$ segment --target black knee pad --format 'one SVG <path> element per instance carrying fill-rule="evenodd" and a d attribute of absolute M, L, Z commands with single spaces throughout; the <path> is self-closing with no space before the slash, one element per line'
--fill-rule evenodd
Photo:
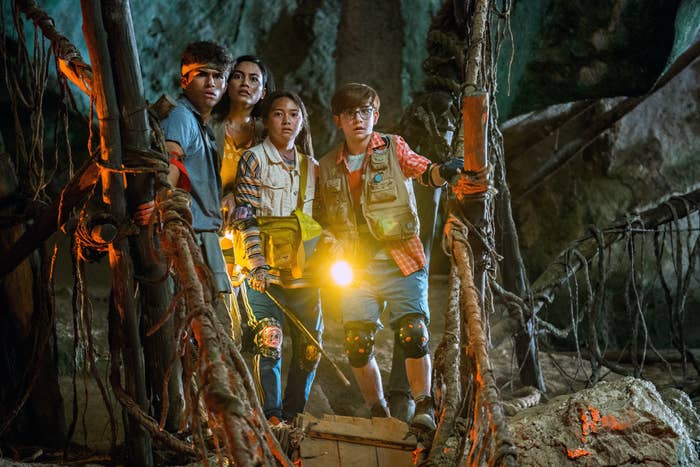
<path fill-rule="evenodd" d="M 283 337 L 282 325 L 274 318 L 269 317 L 259 320 L 255 328 L 255 335 L 254 339 L 257 353 L 264 357 L 279 359 L 281 356 Z"/>
<path fill-rule="evenodd" d="M 397 332 L 397 339 L 400 345 L 404 348 L 406 358 L 421 358 L 429 353 L 429 349 L 428 345 L 429 339 L 429 334 L 427 325 L 421 315 L 414 314 L 403 317 L 398 322 L 399 328 Z"/>
<path fill-rule="evenodd" d="M 350 322 L 345 324 L 345 351 L 351 366 L 357 368 L 365 366 L 374 354 L 374 337 L 376 330 L 376 324 L 364 322 Z"/>
<path fill-rule="evenodd" d="M 317 346 L 304 339 L 296 339 L 300 341 L 299 344 L 294 344 L 299 346 L 295 351 L 297 362 L 300 369 L 310 372 L 316 368 L 321 358 L 321 351 Z M 322 344 L 321 336 L 317 336 L 317 341 Z"/>

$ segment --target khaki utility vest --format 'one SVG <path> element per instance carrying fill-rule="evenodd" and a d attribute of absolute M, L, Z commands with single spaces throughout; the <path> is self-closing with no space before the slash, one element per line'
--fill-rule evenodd
<path fill-rule="evenodd" d="M 404 176 L 397 157 L 395 135 L 381 135 L 386 144 L 385 149 L 375 149 L 369 161 L 365 161 L 361 197 L 361 211 L 366 221 L 366 227 L 356 219 L 355 211 L 346 173 L 345 166 L 336 164 L 337 156 L 342 147 L 342 143 L 323 157 L 320 162 L 322 198 L 325 204 L 324 209 L 330 230 L 341 242 L 349 242 L 354 247 L 359 246 L 360 235 L 366 228 L 375 239 L 382 241 L 390 241 L 407 239 L 419 234 L 419 221 L 412 181 Z"/>
<path fill-rule="evenodd" d="M 305 214 L 312 215 L 313 203 L 315 195 L 315 174 L 318 163 L 313 157 L 297 152 L 295 169 L 290 171 L 279 152 L 267 138 L 263 143 L 255 146 L 248 150 L 255 154 L 259 164 L 260 170 L 261 192 L 260 211 L 256 213 L 256 217 L 267 216 L 290 216 L 295 209 L 301 208 Z M 299 200 L 300 190 L 304 200 Z"/>

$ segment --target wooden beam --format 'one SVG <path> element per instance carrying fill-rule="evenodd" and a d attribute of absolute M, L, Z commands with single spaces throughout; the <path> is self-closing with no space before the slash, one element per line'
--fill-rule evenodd
<path fill-rule="evenodd" d="M 120 119 L 124 146 L 146 154 L 151 146 L 151 136 L 137 47 L 128 0 L 102 0 L 102 13 L 114 68 L 117 95 L 121 112 Z M 173 319 L 169 319 L 162 323 L 157 332 L 144 338 L 145 362 L 156 415 L 164 416 L 165 428 L 174 432 L 179 429 L 184 413 L 184 397 L 181 375 L 182 366 L 179 358 L 175 358 L 175 347 L 176 343 Z M 145 331 L 163 320 L 173 297 L 172 291 L 166 279 L 168 275 L 166 260 L 157 249 L 152 248 L 153 242 L 148 226 L 141 226 L 138 236 L 130 237 L 130 244 L 135 273 L 139 280 L 139 303 Z M 127 187 L 126 194 L 129 212 L 133 212 L 139 204 L 154 200 L 154 178 L 153 174 L 127 175 Z M 168 368 L 172 361 L 172 366 L 168 376 Z"/>
<path fill-rule="evenodd" d="M 2 252 L 3 260 L 0 264 L 0 278 L 12 271 L 58 229 L 65 223 L 65 214 L 84 200 L 88 193 L 92 190 L 100 175 L 100 168 L 94 160 L 87 160 L 63 189 L 58 197 L 26 230 L 20 238 L 8 249 Z"/>
<path fill-rule="evenodd" d="M 78 49 L 63 35 L 55 28 L 55 24 L 52 18 L 44 11 L 39 8 L 34 0 L 19 0 L 17 3 L 20 10 L 30 20 L 41 30 L 43 35 L 49 39 L 52 45 L 55 55 L 59 62 L 59 67 L 62 73 L 81 90 L 89 97 L 92 93 L 92 71 L 89 65 L 84 62 Z"/>
<path fill-rule="evenodd" d="M 102 18 L 99 0 L 81 0 L 81 7 L 83 14 L 83 31 L 93 67 L 93 97 L 98 118 L 101 144 L 101 157 L 103 164 L 116 170 L 101 170 L 104 203 L 110 206 L 111 212 L 115 219 L 122 221 L 126 219 L 126 206 L 123 174 L 117 170 L 123 166 L 121 132 L 119 124 L 119 109 L 113 79 L 112 65 Z M 121 238 L 109 244 L 109 259 L 112 272 L 112 287 L 111 298 L 120 318 L 121 331 L 124 335 L 121 348 L 124 359 L 127 391 L 143 410 L 148 409 L 148 400 L 146 395 L 144 363 L 141 345 L 137 312 L 134 290 L 134 272 L 127 238 Z M 153 459 L 150 435 L 139 423 L 135 417 L 129 417 L 127 443 L 129 464 L 147 467 L 153 465 Z"/>

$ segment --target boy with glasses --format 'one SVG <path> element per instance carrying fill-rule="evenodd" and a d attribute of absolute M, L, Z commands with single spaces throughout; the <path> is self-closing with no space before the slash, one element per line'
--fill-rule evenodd
<path fill-rule="evenodd" d="M 431 394 L 431 363 L 428 344 L 429 336 L 428 282 L 425 255 L 419 236 L 419 222 L 412 182 L 412 178 L 427 186 L 438 187 L 459 176 L 463 164 L 463 159 L 453 159 L 443 164 L 432 164 L 430 160 L 415 153 L 400 136 L 374 132 L 374 126 L 379 117 L 380 100 L 375 90 L 365 84 L 351 83 L 339 87 L 331 101 L 334 124 L 344 133 L 344 141 L 321 159 L 319 189 L 323 210 L 322 223 L 338 243 L 345 257 L 352 260 L 357 268 L 356 281 L 341 292 L 340 304 L 345 330 L 345 349 L 356 380 L 373 417 L 391 416 L 383 392 L 381 377 L 374 355 L 374 335 L 381 326 L 380 315 L 386 305 L 389 310 L 389 322 L 404 353 L 406 374 L 417 407 L 411 425 L 415 430 L 430 431 L 435 430 L 434 403 Z"/>

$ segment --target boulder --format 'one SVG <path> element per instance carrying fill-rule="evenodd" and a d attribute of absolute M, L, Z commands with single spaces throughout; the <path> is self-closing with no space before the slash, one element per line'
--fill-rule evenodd
<path fill-rule="evenodd" d="M 522 411 L 510 419 L 509 423 L 518 452 L 518 463 L 523 466 L 540 465 L 560 466 L 581 464 L 589 466 L 608 465 L 621 466 L 632 465 L 681 466 L 698 465 L 699 459 L 696 448 L 698 440 L 698 416 L 687 398 L 679 397 L 676 391 L 672 396 L 672 405 L 682 405 L 687 416 L 682 417 L 668 405 L 652 383 L 642 380 L 629 377 L 612 382 L 601 381 L 595 387 L 570 395 L 556 397 L 546 404 Z"/>

